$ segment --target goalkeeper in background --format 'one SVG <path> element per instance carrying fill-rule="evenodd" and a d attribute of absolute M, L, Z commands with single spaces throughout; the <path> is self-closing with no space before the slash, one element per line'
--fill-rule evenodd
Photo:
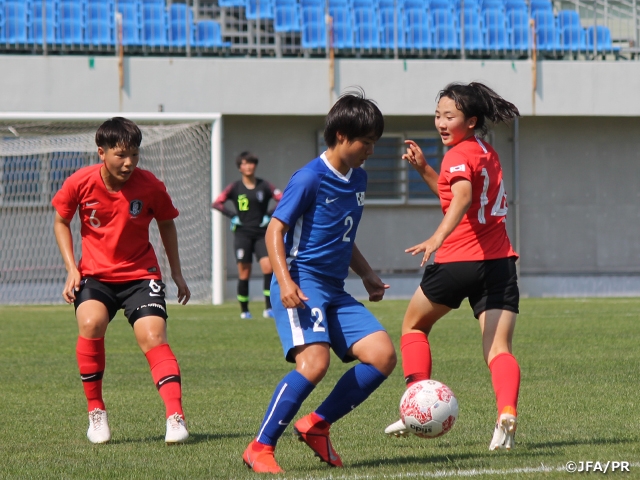
<path fill-rule="evenodd" d="M 240 319 L 252 319 L 248 306 L 249 298 L 249 279 L 251 275 L 252 258 L 254 254 L 259 263 L 263 274 L 263 291 L 265 298 L 264 318 L 273 318 L 270 299 L 270 285 L 273 270 L 268 257 L 265 242 L 266 229 L 274 209 L 268 209 L 271 198 L 278 202 L 283 194 L 270 183 L 255 176 L 258 160 L 252 153 L 244 151 L 237 157 L 236 164 L 242 176 L 240 180 L 228 185 L 213 203 L 212 207 L 231 219 L 231 229 L 234 233 L 234 250 L 238 268 L 237 298 L 240 303 L 241 309 Z M 226 201 L 233 201 L 235 209 L 231 210 L 225 207 Z"/>

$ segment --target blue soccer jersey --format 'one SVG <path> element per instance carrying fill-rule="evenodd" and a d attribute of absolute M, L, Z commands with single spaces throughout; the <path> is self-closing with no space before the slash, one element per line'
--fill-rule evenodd
<path fill-rule="evenodd" d="M 324 153 L 294 173 L 285 189 L 282 198 L 273 215 L 290 227 L 284 238 L 288 264 L 291 272 L 309 272 L 343 280 L 347 277 L 357 228 L 362 215 L 367 181 L 367 174 L 362 168 L 352 169 L 344 176 L 330 165 Z"/>

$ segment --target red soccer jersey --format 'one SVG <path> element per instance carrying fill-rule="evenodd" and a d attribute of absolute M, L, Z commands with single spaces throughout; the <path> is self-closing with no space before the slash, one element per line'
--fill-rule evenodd
<path fill-rule="evenodd" d="M 480 261 L 517 256 L 509 240 L 506 229 L 507 200 L 499 157 L 491 146 L 474 136 L 461 142 L 449 150 L 444 156 L 438 181 L 438 188 L 442 210 L 446 214 L 453 197 L 451 186 L 456 180 L 463 179 L 470 181 L 472 185 L 472 203 L 459 224 L 436 252 L 435 263 L 446 263 L 464 261 Z"/>
<path fill-rule="evenodd" d="M 66 179 L 61 189 L 55 194 L 52 203 L 57 212 L 65 219 L 71 220 L 77 210 L 81 221 L 82 255 L 78 267 L 82 277 L 91 277 L 101 281 L 121 283 L 140 279 L 161 279 L 161 273 L 155 252 L 149 240 L 149 224 L 154 217 L 158 221 L 169 220 L 177 217 L 179 213 L 173 205 L 170 197 L 163 183 L 148 171 L 136 168 L 119 192 L 111 193 L 106 189 L 100 171 L 103 163 L 82 168 Z"/>

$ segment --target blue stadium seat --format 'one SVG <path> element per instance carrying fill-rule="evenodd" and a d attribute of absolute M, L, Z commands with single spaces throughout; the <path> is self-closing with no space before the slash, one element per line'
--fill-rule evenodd
<path fill-rule="evenodd" d="M 59 43 L 67 45 L 79 45 L 84 44 L 84 3 L 79 3 L 66 1 L 59 4 L 58 9 L 58 34 L 57 36 Z"/>
<path fill-rule="evenodd" d="M 349 7 L 341 6 L 334 6 L 329 9 L 332 20 L 332 34 L 333 32 L 332 41 L 333 47 L 339 49 L 348 49 L 354 47 L 354 22 L 352 13 Z"/>
<path fill-rule="evenodd" d="M 509 48 L 509 39 L 507 25 L 506 15 L 502 10 L 492 9 L 490 10 L 486 10 L 483 17 L 485 28 L 485 47 L 490 53 L 497 54 L 505 53 Z"/>
<path fill-rule="evenodd" d="M 544 9 L 539 9 L 532 13 L 532 16 L 535 23 L 536 41 L 536 49 L 542 52 L 558 52 L 560 48 L 558 31 L 556 25 L 556 21 L 552 11 Z"/>
<path fill-rule="evenodd" d="M 261 19 L 274 19 L 274 0 L 247 0 L 245 13 L 247 19 L 251 20 L 255 20 L 259 17 Z"/>
<path fill-rule="evenodd" d="M 341 7 L 352 8 L 352 5 L 351 0 L 328 0 L 328 5 L 330 10 L 334 7 Z"/>
<path fill-rule="evenodd" d="M 503 1 L 504 0 L 482 0 L 481 8 L 483 11 L 492 10 L 505 10 L 505 5 Z"/>
<path fill-rule="evenodd" d="M 530 29 L 528 12 L 525 10 L 513 9 L 507 11 L 507 19 L 511 45 L 511 49 L 516 53 L 523 55 L 529 50 L 530 44 L 529 40 L 530 34 Z"/>
<path fill-rule="evenodd" d="M 425 12 L 422 12 L 418 10 L 410 10 L 405 13 L 404 19 L 406 27 L 406 45 L 408 49 L 428 50 L 433 49 L 434 45 L 433 40 L 433 29 L 431 24 L 429 15 Z"/>
<path fill-rule="evenodd" d="M 433 10 L 436 9 L 451 9 L 451 10 L 455 9 L 455 5 L 452 0 L 428 0 L 428 5 L 429 9 Z"/>
<path fill-rule="evenodd" d="M 4 43 L 6 42 L 5 31 L 5 24 L 4 9 L 0 7 L 0 43 Z"/>
<path fill-rule="evenodd" d="M 559 10 L 557 17 L 558 26 L 561 30 L 566 27 L 572 26 L 573 27 L 582 27 L 578 12 L 574 10 Z"/>
<path fill-rule="evenodd" d="M 361 7 L 354 10 L 355 30 L 355 47 L 361 49 L 376 49 L 380 48 L 380 31 L 379 18 L 376 11 L 370 8 L 363 8 Z"/>
<path fill-rule="evenodd" d="M 144 4 L 153 4 L 162 5 L 165 9 L 166 7 L 166 5 L 165 0 L 142 0 L 140 1 Z"/>
<path fill-rule="evenodd" d="M 123 3 L 122 0 L 118 0 L 117 10 L 122 14 L 122 42 L 125 46 L 129 45 L 134 46 L 141 45 L 142 41 L 141 40 L 141 12 L 139 3 Z"/>
<path fill-rule="evenodd" d="M 360 8 L 368 8 L 375 9 L 379 8 L 379 4 L 377 0 L 351 0 L 353 9 Z"/>
<path fill-rule="evenodd" d="M 593 51 L 595 42 L 595 47 L 598 54 L 602 54 L 613 53 L 617 56 L 620 52 L 620 48 L 613 45 L 610 29 L 606 26 L 598 25 L 595 28 L 596 34 L 594 35 L 594 26 L 588 27 L 586 31 L 586 45 L 589 52 Z"/>
<path fill-rule="evenodd" d="M 470 9 L 475 9 L 480 10 L 480 1 L 478 0 L 464 0 L 464 8 L 465 10 Z M 462 6 L 462 1 L 460 0 L 454 0 L 454 4 L 455 8 L 459 11 Z"/>
<path fill-rule="evenodd" d="M 320 7 L 324 8 L 326 3 L 325 0 L 300 0 L 300 4 L 302 8 L 307 7 Z"/>
<path fill-rule="evenodd" d="M 184 47 L 187 43 L 187 33 L 189 36 L 189 45 L 195 45 L 195 26 L 193 22 L 193 11 L 186 4 L 178 3 L 173 3 L 169 9 L 169 45 L 176 47 Z"/>
<path fill-rule="evenodd" d="M 294 3 L 292 4 L 279 4 L 277 0 L 275 6 L 275 16 L 273 25 L 276 32 L 299 32 L 301 28 L 300 14 L 300 10 L 298 5 Z"/>
<path fill-rule="evenodd" d="M 484 49 L 484 26 L 478 9 L 465 7 L 464 12 L 464 30 L 465 50 L 476 51 L 478 52 Z"/>
<path fill-rule="evenodd" d="M 514 10 L 521 11 L 527 11 L 528 13 L 528 6 L 525 0 L 505 0 L 505 6 L 507 13 Z"/>
<path fill-rule="evenodd" d="M 143 36 L 143 44 L 153 47 L 163 47 L 168 46 L 168 27 L 167 16 L 164 4 L 154 3 L 144 3 L 142 11 L 143 13 L 142 32 Z"/>
<path fill-rule="evenodd" d="M 399 9 L 401 9 L 403 5 L 402 0 L 377 0 L 377 4 L 375 4 L 373 8 L 378 8 L 378 10 L 388 9 L 392 9 L 395 7 L 394 6 Z M 365 0 L 363 1 L 367 1 L 369 0 Z"/>
<path fill-rule="evenodd" d="M 311 49 L 326 48 L 327 43 L 325 17 L 324 7 L 316 6 L 302 6 L 302 18 L 301 29 L 302 33 L 301 38 L 301 45 L 303 49 Z"/>
<path fill-rule="evenodd" d="M 30 7 L 31 23 L 29 42 L 39 44 L 43 42 L 42 22 L 43 18 L 42 16 L 43 6 L 42 2 L 36 2 L 31 3 Z M 48 43 L 54 43 L 56 39 L 57 18 L 56 11 L 57 5 L 52 1 L 47 1 L 45 5 L 46 41 Z M 2 12 L 4 16 L 4 9 Z"/>
<path fill-rule="evenodd" d="M 452 52 L 460 49 L 458 34 L 458 31 L 454 25 L 441 24 L 434 27 L 434 45 L 436 49 L 441 51 Z"/>
<path fill-rule="evenodd" d="M 585 30 L 580 26 L 567 26 L 561 29 L 560 30 L 560 46 L 562 50 L 574 53 L 583 53 L 587 50 Z"/>
<path fill-rule="evenodd" d="M 428 10 L 428 4 L 427 0 L 401 0 L 400 2 L 405 11 L 413 10 L 426 11 Z"/>
<path fill-rule="evenodd" d="M 197 23 L 196 34 L 196 45 L 202 47 L 208 47 L 227 48 L 231 46 L 231 42 L 227 42 L 223 41 L 221 33 L 221 28 L 218 22 L 211 20 L 204 20 Z"/>
<path fill-rule="evenodd" d="M 29 25 L 28 20 L 29 18 L 27 4 L 25 1 L 6 1 L 4 5 L 5 31 L 6 43 L 24 44 L 28 42 L 28 31 Z"/>
<path fill-rule="evenodd" d="M 238 7 L 245 7 L 247 1 L 243 0 L 218 0 L 218 5 L 221 7 L 231 8 Z"/>
<path fill-rule="evenodd" d="M 552 12 L 553 14 L 553 6 L 550 0 L 530 0 L 530 9 L 533 17 L 533 13 L 540 10 L 545 11 Z"/>
<path fill-rule="evenodd" d="M 433 10 L 430 10 L 431 22 L 435 30 L 441 26 L 452 27 L 457 27 L 459 19 L 458 14 L 453 11 L 455 10 L 447 9 L 437 9 Z"/>
<path fill-rule="evenodd" d="M 103 3 L 87 3 L 86 10 L 85 39 L 87 44 L 98 46 L 102 45 L 107 46 L 115 45 L 115 35 L 114 16 L 113 11 L 114 5 L 110 3 L 105 2 Z"/>
<path fill-rule="evenodd" d="M 394 49 L 397 35 L 397 44 L 398 48 L 403 49 L 406 47 L 405 36 L 406 34 L 403 13 L 398 7 L 394 16 L 394 12 L 393 7 L 389 8 L 381 7 L 379 12 L 380 24 L 380 44 L 382 48 L 389 49 Z"/>

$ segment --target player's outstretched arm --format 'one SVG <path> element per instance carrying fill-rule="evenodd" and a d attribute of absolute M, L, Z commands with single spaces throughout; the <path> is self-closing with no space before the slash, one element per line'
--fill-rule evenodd
<path fill-rule="evenodd" d="M 439 196 L 437 185 L 438 175 L 436 171 L 428 164 L 420 147 L 412 140 L 405 140 L 405 144 L 407 144 L 407 151 L 402 157 L 403 159 L 408 161 L 421 176 L 425 182 L 436 196 Z"/>
<path fill-rule="evenodd" d="M 406 249 L 405 252 L 415 255 L 423 252 L 423 256 L 420 267 L 425 265 L 430 257 L 443 243 L 446 238 L 450 235 L 460 222 L 472 203 L 472 186 L 470 181 L 466 180 L 459 180 L 451 186 L 453 197 L 446 214 L 438 227 L 432 236 L 422 243 Z"/>
<path fill-rule="evenodd" d="M 372 269 L 356 245 L 354 243 L 350 267 L 356 274 L 360 276 L 369 295 L 369 301 L 376 302 L 382 300 L 386 290 L 390 285 L 385 284 Z"/>
<path fill-rule="evenodd" d="M 281 301 L 286 308 L 305 308 L 304 301 L 308 301 L 308 297 L 302 292 L 299 286 L 295 283 L 291 277 L 286 260 L 286 255 L 284 241 L 284 236 L 290 227 L 286 224 L 274 217 L 270 222 L 265 235 L 265 240 L 270 262 L 279 285 L 281 293 Z"/>
<path fill-rule="evenodd" d="M 184 305 L 189 301 L 191 294 L 186 282 L 182 275 L 179 255 L 177 231 L 174 220 L 157 221 L 159 231 L 171 270 L 171 276 L 178 289 L 178 302 Z"/>
<path fill-rule="evenodd" d="M 68 274 L 62 294 L 66 303 L 73 303 L 75 299 L 75 292 L 79 291 L 81 275 L 77 268 L 74 256 L 72 236 L 70 226 L 71 221 L 64 218 L 57 212 L 54 221 L 54 232 L 59 249 Z"/>

